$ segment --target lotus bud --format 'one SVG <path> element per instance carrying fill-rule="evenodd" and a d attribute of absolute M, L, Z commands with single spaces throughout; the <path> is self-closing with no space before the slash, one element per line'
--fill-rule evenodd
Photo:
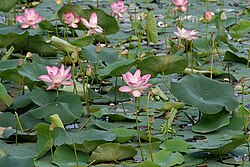
<path fill-rule="evenodd" d="M 86 74 L 87 76 L 91 76 L 93 69 L 92 65 L 91 67 L 90 65 L 88 69 L 86 72 Z"/>
<path fill-rule="evenodd" d="M 100 43 L 101 42 L 99 42 L 96 47 L 96 52 L 99 53 L 100 53 L 102 47 Z"/>
<path fill-rule="evenodd" d="M 128 55 L 129 52 L 128 49 L 124 49 L 126 50 L 123 50 L 121 54 L 124 55 Z"/>
<path fill-rule="evenodd" d="M 78 52 L 77 48 L 75 48 L 71 55 L 71 56 L 73 60 L 77 60 L 78 58 Z"/>
<path fill-rule="evenodd" d="M 62 0 L 55 0 L 55 1 L 57 4 L 58 5 L 62 4 Z"/>
<path fill-rule="evenodd" d="M 154 120 L 155 120 L 153 115 L 151 116 L 150 117 L 150 123 L 153 124 L 154 124 Z"/>
<path fill-rule="evenodd" d="M 21 58 L 19 58 L 18 62 L 18 66 L 22 66 L 23 63 Z"/>
<path fill-rule="evenodd" d="M 24 56 L 28 59 L 32 58 L 32 53 L 31 52 L 27 52 L 26 56 Z"/>

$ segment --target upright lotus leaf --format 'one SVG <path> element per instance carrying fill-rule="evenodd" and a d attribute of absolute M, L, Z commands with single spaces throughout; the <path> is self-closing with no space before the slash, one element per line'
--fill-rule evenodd
<path fill-rule="evenodd" d="M 152 42 L 156 44 L 158 43 L 158 33 L 156 20 L 153 12 L 149 12 L 147 15 L 146 22 L 146 31 L 149 42 Z"/>
<path fill-rule="evenodd" d="M 37 105 L 39 106 L 43 106 L 54 101 L 56 97 L 56 92 L 54 91 L 47 91 L 42 88 L 38 87 L 34 87 L 32 91 L 31 90 L 31 95 L 30 97 L 33 102 Z"/>
<path fill-rule="evenodd" d="M 59 92 L 59 95 L 56 99 L 56 92 L 52 90 L 51 91 L 47 91 L 41 88 L 36 87 L 32 90 L 31 95 L 31 100 L 38 105 L 42 106 L 35 109 L 29 110 L 30 114 L 37 119 L 42 119 L 44 118 L 47 122 L 51 122 L 49 116 L 53 114 L 58 114 L 62 120 L 63 124 L 68 124 L 73 122 L 83 114 L 83 108 L 81 102 L 81 101 L 77 95 L 71 92 Z"/>
<path fill-rule="evenodd" d="M 135 156 L 137 152 L 135 148 L 131 146 L 127 145 L 128 146 L 124 146 L 118 143 L 106 143 L 98 146 L 92 153 L 90 157 L 89 162 L 95 161 L 93 162 L 97 163 L 106 162 L 119 161 L 125 159 L 131 158 Z"/>
<path fill-rule="evenodd" d="M 34 62 L 32 63 L 28 63 L 24 64 L 21 68 L 18 69 L 18 73 L 24 77 L 26 77 L 33 81 L 41 81 L 38 77 L 46 73 L 46 67 L 45 69 L 44 65 Z"/>
<path fill-rule="evenodd" d="M 71 112 L 67 103 L 55 102 L 53 103 L 45 104 L 47 105 L 43 106 L 35 109 L 33 109 L 29 111 L 31 115 L 37 119 L 43 119 L 43 118 L 48 122 L 50 122 L 49 116 L 53 114 L 58 114 L 64 123 L 67 124 L 73 123 L 78 117 L 77 117 Z"/>
<path fill-rule="evenodd" d="M 69 167 L 69 163 L 72 166 L 86 166 L 87 164 L 88 158 L 88 154 L 82 152 L 76 151 L 78 159 L 76 159 L 75 153 L 73 149 L 70 146 L 64 145 L 61 146 L 59 146 L 54 153 L 53 160 L 52 158 L 52 163 L 53 163 L 61 167 Z"/>
<path fill-rule="evenodd" d="M 192 130 L 195 132 L 200 133 L 207 133 L 215 131 L 229 124 L 230 123 L 229 114 L 224 108 L 223 110 L 217 113 L 213 114 L 208 114 L 202 113 L 201 120 L 197 123 L 192 126 Z"/>
<path fill-rule="evenodd" d="M 75 40 L 72 42 L 71 43 L 71 44 L 76 46 L 81 47 L 87 46 L 93 43 L 94 39 L 94 36 L 86 36 L 82 38 L 79 38 Z"/>
<path fill-rule="evenodd" d="M 12 97 L 8 94 L 6 89 L 4 85 L 1 83 L 0 84 L 0 102 L 3 101 L 5 101 L 3 102 L 9 106 L 11 105 L 13 101 Z"/>
<path fill-rule="evenodd" d="M 8 12 L 17 4 L 19 0 L 1 0 L 0 3 L 0 11 L 7 12 Z"/>
<path fill-rule="evenodd" d="M 4 27 L 0 28 L 0 47 L 7 47 L 15 44 L 16 43 L 17 43 L 27 38 L 29 33 L 26 31 L 25 31 L 18 26 L 19 25 L 16 25 L 12 26 Z"/>
<path fill-rule="evenodd" d="M 50 134 L 49 129 L 50 125 L 45 123 L 41 123 L 37 124 L 34 128 L 35 132 L 36 130 L 38 140 L 37 141 L 37 148 L 39 153 L 37 154 L 35 158 L 38 159 L 40 158 L 48 152 L 46 151 L 49 151 L 53 144 L 53 138 L 50 137 Z"/>
<path fill-rule="evenodd" d="M 224 11 L 217 13 L 215 17 L 215 25 L 219 32 L 219 34 L 215 39 L 215 40 L 218 45 L 220 40 L 221 41 L 228 45 L 228 46 L 232 51 L 237 52 L 238 52 L 238 49 L 233 46 L 233 45 L 228 42 L 226 33 L 225 32 L 226 28 L 225 27 L 225 20 L 227 19 L 225 13 L 225 11 Z"/>
<path fill-rule="evenodd" d="M 139 69 L 141 69 L 142 73 L 145 74 L 152 74 L 152 77 L 156 77 L 158 74 L 162 74 L 163 71 L 165 73 L 163 74 L 181 73 L 188 65 L 187 61 L 184 59 L 178 56 L 155 56 L 153 57 L 149 57 L 144 59 L 140 62 L 138 62 L 137 67 Z"/>
<path fill-rule="evenodd" d="M 18 66 L 18 59 L 12 59 L 14 60 L 10 60 L 0 61 L 0 72 L 7 70 L 16 69 Z"/>
<path fill-rule="evenodd" d="M 41 30 L 52 31 L 56 31 L 56 29 L 53 25 L 49 20 L 42 20 L 39 24 L 39 28 L 43 29 Z"/>
<path fill-rule="evenodd" d="M 184 158 L 183 155 L 178 152 L 175 152 L 175 153 L 169 150 L 165 149 L 163 150 L 162 150 L 156 153 L 153 153 L 153 157 L 154 163 L 156 163 L 161 166 L 165 166 L 169 167 L 182 164 L 184 162 Z M 150 157 L 147 158 L 150 159 Z"/>
<path fill-rule="evenodd" d="M 119 28 L 118 24 L 115 18 L 111 16 L 110 15 L 105 13 L 103 10 L 99 9 L 84 9 L 82 14 L 81 17 L 84 18 L 89 21 L 89 19 L 92 13 L 95 12 L 96 12 L 98 19 L 98 26 L 102 27 L 104 31 L 104 34 L 107 35 L 114 34 L 118 32 Z"/>
<path fill-rule="evenodd" d="M 96 52 L 96 46 L 92 45 L 89 45 L 85 47 L 82 47 L 82 53 L 83 59 L 85 59 L 93 63 L 95 63 L 99 61 L 103 62 L 103 61 L 107 64 L 112 64 L 118 61 L 118 54 L 113 50 L 115 49 L 107 48 L 102 48 L 100 52 Z M 124 58 L 120 58 L 120 61 L 125 60 Z"/>
<path fill-rule="evenodd" d="M 60 53 L 59 49 L 58 49 L 55 47 L 50 43 L 46 41 L 45 40 L 43 36 L 39 34 L 34 34 L 36 35 L 29 35 L 28 37 L 21 41 L 17 42 L 14 43 L 14 47 L 18 50 L 32 51 L 32 53 L 35 53 L 46 56 L 56 56 L 57 53 Z"/>
<path fill-rule="evenodd" d="M 231 111 L 238 107 L 239 103 L 236 98 L 234 94 L 234 90 L 232 85 L 227 83 L 223 83 L 218 81 L 213 80 L 204 76 L 199 73 L 195 74 L 188 75 L 176 82 L 171 83 L 171 87 L 174 95 L 176 97 L 180 100 L 190 105 L 192 105 L 197 106 L 199 110 L 203 113 L 208 114 L 215 114 L 221 111 L 224 106 L 227 111 Z"/>
<path fill-rule="evenodd" d="M 229 32 L 231 33 L 237 38 L 241 37 L 245 33 L 246 36 L 250 31 L 250 21 L 246 20 L 240 20 L 240 21 L 231 27 L 230 26 Z"/>
<path fill-rule="evenodd" d="M 208 144 L 205 148 L 203 144 L 199 148 L 209 152 L 215 155 L 223 155 L 227 154 L 236 148 L 243 144 L 248 142 L 247 137 L 246 135 L 238 135 L 234 136 L 229 140 L 224 143 L 218 142 L 214 142 L 214 144 Z"/>
<path fill-rule="evenodd" d="M 128 71 L 129 71 L 130 68 L 136 64 L 136 60 L 126 60 L 117 62 L 114 63 L 109 65 L 104 68 L 99 70 L 98 72 L 101 78 L 106 78 L 104 77 L 111 76 L 120 77 L 120 76 Z"/>
<path fill-rule="evenodd" d="M 82 48 L 78 48 L 70 43 L 62 39 L 55 36 L 52 36 L 50 41 L 53 46 L 54 46 L 63 52 L 67 53 L 69 52 L 73 52 L 76 48 L 79 52 L 81 49 Z"/>
<path fill-rule="evenodd" d="M 64 24 L 64 22 L 62 18 L 63 14 L 66 14 L 72 12 L 75 17 L 81 17 L 82 13 L 83 13 L 83 9 L 81 5 L 80 5 L 64 4 L 58 11 L 58 17 L 60 21 Z M 67 24 L 64 25 L 67 26 Z"/>

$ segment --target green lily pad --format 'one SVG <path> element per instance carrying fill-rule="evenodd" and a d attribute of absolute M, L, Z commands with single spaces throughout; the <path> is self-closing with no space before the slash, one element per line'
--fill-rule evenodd
<path fill-rule="evenodd" d="M 91 156 L 90 157 L 89 162 L 95 161 L 95 163 L 108 162 L 117 161 L 134 157 L 136 155 L 137 151 L 131 146 L 124 146 L 118 143 L 106 143 L 98 146 L 93 152 Z"/>
<path fill-rule="evenodd" d="M 101 69 L 98 71 L 100 76 L 102 79 L 108 76 L 120 77 L 120 76 L 128 71 L 129 71 L 130 68 L 136 64 L 136 61 L 134 60 L 126 60 L 117 62 L 114 63 L 109 65 L 102 69 Z"/>
<path fill-rule="evenodd" d="M 225 126 L 229 124 L 230 123 L 229 114 L 224 108 L 223 110 L 215 114 L 208 114 L 202 113 L 202 116 L 200 121 L 192 126 L 192 130 L 195 132 L 200 133 L 207 133 L 220 129 L 220 128 Z"/>
<path fill-rule="evenodd" d="M 162 150 L 156 153 L 153 153 L 153 158 L 154 162 L 161 166 L 167 166 L 169 167 L 182 164 L 184 162 L 184 158 L 183 155 L 178 152 L 175 152 L 175 153 L 169 150 L 165 149 L 163 150 Z M 149 157 L 148 158 L 149 160 Z"/>
<path fill-rule="evenodd" d="M 69 165 L 72 166 L 83 166 L 87 165 L 88 158 L 88 154 L 81 152 L 78 151 L 76 152 L 77 156 L 77 160 L 76 157 L 74 150 L 70 147 L 66 145 L 61 145 L 63 146 L 59 146 L 54 153 L 54 158 L 53 156 L 52 163 L 53 163 L 61 167 L 69 167 Z"/>
<path fill-rule="evenodd" d="M 156 21 L 155 17 L 153 12 L 149 12 L 147 15 L 146 22 L 146 31 L 149 38 L 149 42 L 152 42 L 156 44 L 158 43 L 158 33 Z"/>
<path fill-rule="evenodd" d="M 146 161 L 142 162 L 136 165 L 136 167 L 161 167 L 159 165 L 153 162 L 149 161 Z"/>
<path fill-rule="evenodd" d="M 174 152 L 179 151 L 177 152 L 182 152 L 187 153 L 188 151 L 188 146 L 191 145 L 182 139 L 179 139 L 177 138 L 175 139 L 168 140 L 168 144 L 165 140 L 159 147 L 162 149 L 166 149 Z"/>
<path fill-rule="evenodd" d="M 9 106 L 11 105 L 13 101 L 12 97 L 8 94 L 6 89 L 4 85 L 1 83 L 0 84 L 0 103 L 2 101 Z"/>
<path fill-rule="evenodd" d="M 115 128 L 110 130 L 117 135 L 117 140 L 116 138 L 115 142 L 122 143 L 126 142 L 136 136 L 136 131 L 131 129 L 121 128 Z"/>
<path fill-rule="evenodd" d="M 0 11 L 7 12 L 8 12 L 17 4 L 19 0 L 1 0 L 0 3 Z"/>
<path fill-rule="evenodd" d="M 21 29 L 18 25 L 13 25 L 15 26 L 8 27 L 4 27 L 0 28 L 0 46 L 3 47 L 7 47 L 19 42 L 27 38 L 29 33 L 28 32 Z"/>
<path fill-rule="evenodd" d="M 201 148 L 202 149 L 204 149 L 202 150 L 207 151 L 213 154 L 218 155 L 224 155 L 230 152 L 239 146 L 247 142 L 247 140 L 246 135 L 235 135 L 237 136 L 233 136 L 230 140 L 225 143 L 218 142 L 217 144 L 217 142 L 210 144 L 212 143 L 208 144 L 205 148 L 203 144 Z"/>
<path fill-rule="evenodd" d="M 214 114 L 219 112 L 225 107 L 227 111 L 231 111 L 238 107 L 239 103 L 236 98 L 234 94 L 234 90 L 231 84 L 219 82 L 208 78 L 198 73 L 196 74 L 188 75 L 176 82 L 171 83 L 171 87 L 174 95 L 176 97 L 180 100 L 188 104 L 192 105 L 197 106 L 199 110 L 203 113 L 208 114 Z"/>
<path fill-rule="evenodd" d="M 144 59 L 140 62 L 137 64 L 137 68 L 141 70 L 143 74 L 152 74 L 152 77 L 156 77 L 158 74 L 162 74 L 163 71 L 165 74 L 180 73 L 186 68 L 188 64 L 187 61 L 180 57 L 176 56 L 155 56 L 153 57 L 149 57 Z"/>

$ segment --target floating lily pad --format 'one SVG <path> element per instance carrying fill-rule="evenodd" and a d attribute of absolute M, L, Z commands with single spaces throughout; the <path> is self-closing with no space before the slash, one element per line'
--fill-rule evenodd
<path fill-rule="evenodd" d="M 137 64 L 137 68 L 141 70 L 143 74 L 152 74 L 152 77 L 156 77 L 158 74 L 162 74 L 163 71 L 165 73 L 163 74 L 181 73 L 186 68 L 188 64 L 187 61 L 180 57 L 176 56 L 156 56 L 152 57 L 149 57 L 144 59 L 140 62 Z"/>
<path fill-rule="evenodd" d="M 104 143 L 106 144 L 99 145 L 96 150 L 95 149 L 90 157 L 89 162 L 90 162 L 94 161 L 95 163 L 108 162 L 117 161 L 134 157 L 136 155 L 137 151 L 131 146 L 124 146 L 118 143 Z"/>
<path fill-rule="evenodd" d="M 83 166 L 87 165 L 88 158 L 88 154 L 81 152 L 77 151 L 75 155 L 75 153 L 74 150 L 70 147 L 66 145 L 61 145 L 63 146 L 58 147 L 54 153 L 54 156 L 52 162 L 53 163 L 61 167 L 69 167 L 69 163 L 70 165 L 71 166 Z M 77 153 L 77 158 L 76 160 L 76 155 Z"/>
<path fill-rule="evenodd" d="M 231 84 L 219 82 L 208 78 L 198 73 L 196 74 L 188 75 L 176 82 L 171 83 L 171 87 L 174 95 L 176 97 L 180 100 L 188 104 L 192 105 L 197 106 L 199 110 L 203 113 L 208 114 L 214 114 L 219 112 L 225 107 L 227 111 L 231 111 L 238 107 L 239 103 L 236 98 L 234 94 L 234 90 Z"/>
<path fill-rule="evenodd" d="M 228 117 L 229 112 L 224 109 L 223 110 L 215 114 L 208 114 L 202 113 L 202 116 L 200 121 L 192 126 L 192 130 L 195 132 L 200 133 L 207 133 L 220 129 L 220 128 L 225 126 L 229 124 L 230 122 L 229 115 Z"/>
<path fill-rule="evenodd" d="M 165 149 L 163 150 L 162 150 L 158 152 L 153 154 L 153 156 L 154 162 L 161 166 L 167 166 L 169 167 L 182 164 L 184 162 L 184 158 L 183 155 L 178 152 L 175 152 L 175 153 L 169 150 Z"/>

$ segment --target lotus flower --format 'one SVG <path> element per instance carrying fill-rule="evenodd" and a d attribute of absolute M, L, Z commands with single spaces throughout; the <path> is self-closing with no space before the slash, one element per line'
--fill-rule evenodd
<path fill-rule="evenodd" d="M 42 21 L 44 17 L 40 16 L 39 12 L 35 12 L 34 8 L 29 9 L 25 9 L 24 12 L 24 16 L 16 16 L 16 21 L 21 23 L 25 23 L 23 24 L 22 24 L 21 28 L 24 29 L 29 28 L 31 25 L 34 29 L 38 29 L 38 25 L 35 25 L 38 23 Z"/>
<path fill-rule="evenodd" d="M 187 11 L 188 4 L 188 0 L 173 0 L 173 3 L 176 5 L 173 9 L 174 12 L 177 12 L 179 10 L 185 12 Z"/>
<path fill-rule="evenodd" d="M 58 5 L 62 4 L 62 0 L 55 0 L 55 1 L 57 4 Z"/>
<path fill-rule="evenodd" d="M 210 11 L 206 11 L 205 13 L 204 11 L 204 17 L 205 21 L 210 22 L 212 19 L 213 15 L 216 15 L 214 13 Z"/>
<path fill-rule="evenodd" d="M 124 12 L 128 10 L 128 8 L 124 8 L 124 2 L 122 0 L 118 0 L 117 4 L 116 2 L 112 2 L 111 5 L 112 13 L 114 16 L 117 15 L 121 18 L 124 16 L 122 16 Z"/>
<path fill-rule="evenodd" d="M 174 34 L 180 38 L 185 39 L 189 41 L 191 41 L 198 38 L 200 37 L 195 35 L 198 33 L 198 32 L 194 30 L 187 30 L 183 28 L 181 29 L 177 27 L 178 31 L 179 32 L 174 32 Z"/>
<path fill-rule="evenodd" d="M 95 12 L 93 12 L 90 18 L 89 23 L 85 18 L 81 18 L 82 23 L 86 26 L 89 30 L 87 34 L 88 37 L 90 34 L 95 34 L 96 32 L 99 33 L 103 33 L 103 29 L 99 26 L 97 24 L 97 18 L 98 20 L 97 15 Z"/>
<path fill-rule="evenodd" d="M 64 22 L 64 23 L 69 25 L 69 27 L 76 28 L 78 28 L 77 22 L 78 24 L 80 22 L 80 18 L 79 17 L 75 17 L 72 12 L 70 12 L 62 15 L 62 19 Z"/>
<path fill-rule="evenodd" d="M 64 69 L 64 65 L 62 63 L 60 70 L 58 67 L 54 66 L 50 67 L 51 66 L 46 66 L 46 67 L 48 74 L 49 75 L 42 75 L 38 77 L 41 80 L 47 83 L 50 86 L 45 90 L 49 90 L 55 88 L 60 88 L 61 86 L 62 85 L 69 86 L 73 84 L 73 82 L 69 81 L 68 81 L 71 77 L 73 75 L 69 74 L 68 74 L 71 68 L 72 67 L 68 67 L 65 71 Z"/>
<path fill-rule="evenodd" d="M 127 74 L 122 74 L 122 76 L 124 80 L 128 86 L 123 86 L 119 88 L 119 91 L 124 92 L 130 93 L 135 97 L 140 97 L 143 92 L 143 91 L 152 86 L 152 84 L 147 84 L 147 83 L 151 76 L 151 74 L 147 74 L 141 77 L 141 72 L 138 68 L 133 76 L 130 72 L 125 73 Z"/>

